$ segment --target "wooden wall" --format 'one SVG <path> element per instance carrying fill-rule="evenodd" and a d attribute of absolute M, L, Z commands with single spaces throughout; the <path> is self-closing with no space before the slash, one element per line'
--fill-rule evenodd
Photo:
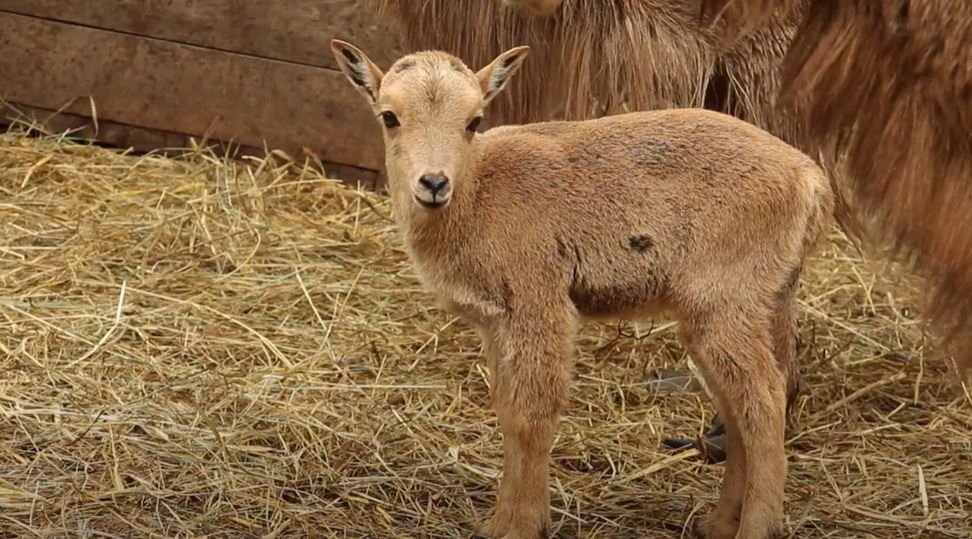
<path fill-rule="evenodd" d="M 401 53 L 398 33 L 392 25 L 379 18 L 370 0 L 297 0 L 275 1 L 201 0 L 0 0 L 0 99 L 7 103 L 5 116 L 26 112 L 56 129 L 84 127 L 84 136 L 139 150 L 186 146 L 188 137 L 232 143 L 259 152 L 265 145 L 302 159 L 308 152 L 348 179 L 374 182 L 383 165 L 380 132 L 368 109 L 334 65 L 328 43 L 333 36 L 359 44 L 381 65 L 386 66 Z"/>

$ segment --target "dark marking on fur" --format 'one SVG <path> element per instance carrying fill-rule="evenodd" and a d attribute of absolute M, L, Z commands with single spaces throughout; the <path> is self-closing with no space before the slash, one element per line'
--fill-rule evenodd
<path fill-rule="evenodd" d="M 669 143 L 665 141 L 661 140 L 651 140 L 647 142 L 652 149 L 656 151 L 660 154 L 663 154 L 667 152 L 669 148 Z"/>
<path fill-rule="evenodd" d="M 774 298 L 774 309 L 778 309 L 784 305 L 794 293 L 799 282 L 799 279 L 802 272 L 802 263 L 790 270 L 786 280 L 781 288 L 777 292 Z"/>
<path fill-rule="evenodd" d="M 375 96 L 371 89 L 364 80 L 355 75 L 356 76 L 352 76 L 352 81 L 364 90 L 368 95 L 372 101 L 376 100 Z"/>
<path fill-rule="evenodd" d="M 500 298 L 503 306 L 503 308 L 507 313 L 512 312 L 513 308 L 514 294 L 510 279 L 506 277 L 501 278 Z"/>
<path fill-rule="evenodd" d="M 374 101 L 376 100 L 375 96 L 362 71 L 362 67 L 359 60 L 349 51 L 346 49 L 342 49 L 342 53 L 350 62 L 349 67 L 351 71 L 350 77 L 353 83 L 358 86 L 367 93 L 370 98 Z"/>
<path fill-rule="evenodd" d="M 562 236 L 558 235 L 555 238 L 556 250 L 559 257 L 568 264 L 571 272 L 569 288 L 573 290 L 580 278 L 579 271 L 579 267 L 581 263 L 581 252 L 577 246 Z"/>
<path fill-rule="evenodd" d="M 666 301 L 668 286 L 667 276 L 653 267 L 644 273 L 628 280 L 598 279 L 598 275 L 590 276 L 584 275 L 582 251 L 573 244 L 573 270 L 568 294 L 572 302 L 582 314 L 594 316 L 610 315 L 612 313 L 637 310 L 649 303 L 660 301 Z"/>
<path fill-rule="evenodd" d="M 666 160 L 666 155 L 669 150 L 669 143 L 666 141 L 649 139 L 630 146 L 629 153 L 630 157 L 634 160 L 637 166 L 651 169 L 656 167 L 663 166 Z"/>
<path fill-rule="evenodd" d="M 583 263 L 583 259 L 582 254 L 579 247 L 575 244 L 573 245 L 574 257 L 572 283 L 578 283 L 581 279 L 580 269 Z"/>
<path fill-rule="evenodd" d="M 457 72 L 465 74 L 466 73 L 466 69 L 463 63 L 459 59 L 455 58 L 450 58 L 449 61 L 450 67 Z"/>
<path fill-rule="evenodd" d="M 394 66 L 393 72 L 400 73 L 405 71 L 415 66 L 416 62 L 413 60 L 403 60 Z"/>
<path fill-rule="evenodd" d="M 565 240 L 561 237 L 557 236 L 555 240 L 557 245 L 557 253 L 561 258 L 566 259 L 571 255 L 570 250 Z"/>
<path fill-rule="evenodd" d="M 896 33 L 902 34 L 907 31 L 907 26 L 909 18 L 909 0 L 900 0 L 894 17 L 891 23 L 892 30 Z"/>
<path fill-rule="evenodd" d="M 343 56 L 352 64 L 356 66 L 360 64 L 361 60 L 350 50 L 346 48 L 342 48 L 341 51 Z"/>
<path fill-rule="evenodd" d="M 650 236 L 646 234 L 637 234 L 639 235 L 634 235 L 629 238 L 629 246 L 632 251 L 639 253 L 643 253 L 654 247 L 654 242 Z"/>

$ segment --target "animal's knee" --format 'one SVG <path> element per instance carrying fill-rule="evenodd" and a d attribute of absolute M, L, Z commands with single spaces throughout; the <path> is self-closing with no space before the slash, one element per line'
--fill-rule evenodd
<path fill-rule="evenodd" d="M 492 400 L 500 422 L 504 430 L 512 434 L 526 434 L 542 431 L 559 418 L 560 413 L 564 407 L 567 393 L 567 378 L 565 369 L 552 368 L 539 370 L 517 369 L 503 376 L 501 385 L 497 387 Z"/>
<path fill-rule="evenodd" d="M 745 441 L 745 445 L 756 445 L 764 447 L 768 443 L 782 442 L 786 427 L 786 407 L 784 394 L 781 386 L 777 388 L 751 388 L 738 393 L 734 411 Z"/>
<path fill-rule="evenodd" d="M 766 424 L 785 412 L 788 376 L 772 362 L 772 356 L 768 352 L 761 361 L 759 352 L 751 355 L 742 354 L 718 357 L 713 360 L 713 368 L 716 372 L 734 414 L 742 423 L 753 424 Z"/>

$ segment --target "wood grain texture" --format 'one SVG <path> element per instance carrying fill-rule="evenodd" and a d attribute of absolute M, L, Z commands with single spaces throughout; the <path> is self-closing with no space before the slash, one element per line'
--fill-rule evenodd
<path fill-rule="evenodd" d="M 196 145 L 208 147 L 216 156 L 238 159 L 246 156 L 265 157 L 268 153 L 262 148 L 227 144 L 217 141 L 205 140 L 189 135 L 139 127 L 116 122 L 101 120 L 96 123 L 91 117 L 26 106 L 0 103 L 0 127 L 15 124 L 38 126 L 38 131 L 67 136 L 72 139 L 122 149 L 130 149 L 136 153 L 152 152 L 173 157 L 192 151 L 191 139 L 195 139 Z M 319 160 L 319 156 L 295 155 L 290 157 L 299 165 L 306 163 L 313 168 L 324 172 L 328 177 L 337 178 L 349 185 L 360 185 L 371 190 L 382 191 L 387 186 L 382 172 L 342 164 Z"/>
<path fill-rule="evenodd" d="M 304 64 L 336 68 L 328 43 L 334 36 L 361 45 L 376 62 L 386 68 L 400 53 L 400 35 L 395 26 L 379 17 L 375 0 L 289 0 L 283 1 L 231 0 L 0 0 L 0 10 L 103 29 L 152 37 L 160 39 Z"/>
<path fill-rule="evenodd" d="M 383 152 L 379 127 L 368 108 L 339 71 L 265 59 L 6 13 L 0 15 L 0 99 L 48 110 L 56 110 L 150 129 L 230 141 L 246 146 L 278 148 L 297 156 L 306 148 L 323 160 L 376 170 L 382 169 Z"/>

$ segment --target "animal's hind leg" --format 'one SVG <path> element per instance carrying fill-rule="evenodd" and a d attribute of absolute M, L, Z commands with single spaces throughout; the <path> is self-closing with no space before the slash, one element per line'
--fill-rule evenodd
<path fill-rule="evenodd" d="M 798 360 L 798 347 L 799 333 L 798 329 L 796 296 L 800 267 L 797 267 L 776 296 L 770 329 L 774 340 L 774 354 L 778 366 L 786 381 L 786 412 L 788 417 L 800 392 L 800 374 Z M 728 447 L 728 436 L 724 414 L 720 411 L 713 419 L 708 431 L 700 439 L 666 438 L 662 441 L 667 447 L 677 450 L 696 448 L 703 454 L 708 462 L 714 463 L 724 461 Z"/>
<path fill-rule="evenodd" d="M 718 508 L 700 529 L 710 539 L 736 538 L 771 539 L 782 531 L 783 505 L 786 465 L 783 444 L 784 439 L 786 399 L 784 377 L 774 356 L 774 341 L 770 334 L 772 312 L 743 312 L 732 309 L 722 309 L 704 318 L 705 322 L 693 321 L 686 330 L 687 345 L 693 351 L 709 385 L 717 397 L 729 425 L 728 448 L 730 452 L 742 450 L 743 458 L 730 457 Z M 741 462 L 745 480 L 739 480 Z"/>
<path fill-rule="evenodd" d="M 549 456 L 563 403 L 567 392 L 570 352 L 573 342 L 573 322 L 569 313 L 551 317 L 549 311 L 540 316 L 521 317 L 492 334 L 498 339 L 487 347 L 498 355 L 489 361 L 494 368 L 492 401 L 503 436 L 504 463 L 495 515 L 482 531 L 490 537 L 508 539 L 536 539 L 546 537 L 550 523 L 548 479 L 549 473 Z"/>
<path fill-rule="evenodd" d="M 723 538 L 730 539 L 734 537 L 738 528 L 741 509 L 746 488 L 746 472 L 748 464 L 738 425 L 726 406 L 719 404 L 724 413 L 721 417 L 725 418 L 726 464 L 725 473 L 721 487 L 718 508 L 698 528 L 698 534 L 709 539 Z"/>
<path fill-rule="evenodd" d="M 694 439 L 670 437 L 663 438 L 662 443 L 668 448 L 678 452 L 693 448 L 698 450 L 706 461 L 710 463 L 718 463 L 726 460 L 728 449 L 728 432 L 724 415 L 721 411 L 717 411 L 713 418 L 708 430 L 701 436 Z M 692 352 L 693 358 L 696 353 Z"/>

